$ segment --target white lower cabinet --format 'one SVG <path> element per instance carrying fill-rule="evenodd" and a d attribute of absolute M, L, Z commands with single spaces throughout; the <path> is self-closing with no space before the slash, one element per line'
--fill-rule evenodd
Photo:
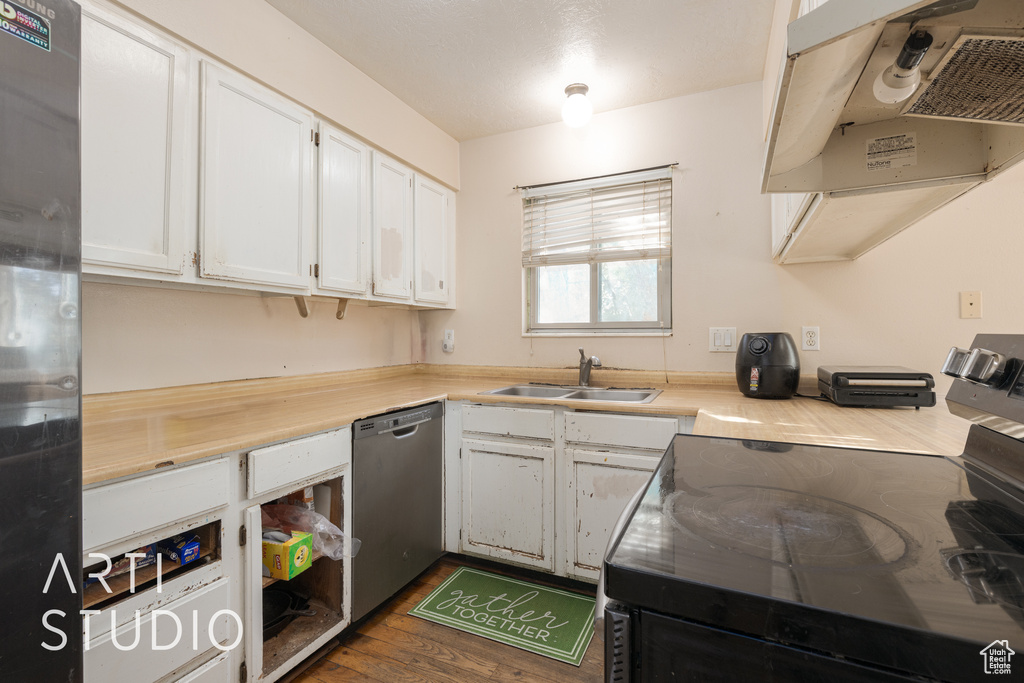
<path fill-rule="evenodd" d="M 230 683 L 236 680 L 232 675 L 232 670 L 229 653 L 224 652 L 208 662 L 191 672 L 178 679 L 178 683 Z"/>
<path fill-rule="evenodd" d="M 462 445 L 463 498 L 462 502 L 463 528 L 462 546 L 464 551 L 554 571 L 554 515 L 555 481 L 554 470 L 555 452 L 553 446 L 545 445 L 464 439 Z"/>
<path fill-rule="evenodd" d="M 275 503 L 280 496 L 313 486 L 317 512 L 341 530 L 347 539 L 352 539 L 351 514 L 351 428 L 345 428 L 296 439 L 245 453 L 250 474 L 247 500 L 242 515 L 245 542 L 241 558 L 242 607 L 248 616 L 244 644 L 246 681 L 270 683 L 288 674 L 294 667 L 317 651 L 349 625 L 351 612 L 351 556 L 336 560 L 314 551 L 311 566 L 291 579 L 279 581 L 263 575 L 261 506 Z M 265 639 L 262 626 L 264 590 L 275 586 L 308 599 L 307 609 L 315 610 L 315 615 L 298 617 L 273 636 Z M 261 484 L 253 488 L 253 472 L 263 470 L 255 477 Z"/>
<path fill-rule="evenodd" d="M 88 489 L 83 492 L 83 547 L 88 550 L 108 546 L 121 539 L 137 538 L 144 533 L 228 504 L 231 471 L 226 458 L 219 458 L 214 460 L 196 464 L 159 470 L 155 473 Z M 152 501 L 161 501 L 155 506 Z"/>
<path fill-rule="evenodd" d="M 572 491 L 567 498 L 570 508 L 567 517 L 571 523 L 568 538 L 570 544 L 568 573 L 578 578 L 597 580 L 605 552 L 613 527 L 632 496 L 649 481 L 651 474 L 660 460 L 660 454 L 632 454 L 603 452 L 570 448 L 565 451 L 571 467 Z"/>
<path fill-rule="evenodd" d="M 345 427 L 240 452 L 235 452 L 193 464 L 168 467 L 146 475 L 94 486 L 83 492 L 84 577 L 103 573 L 106 583 L 91 581 L 81 593 L 88 620 L 83 624 L 85 680 L 90 682 L 125 681 L 144 683 L 183 681 L 194 683 L 270 683 L 285 675 L 349 625 L 351 594 L 350 557 L 336 560 L 314 553 L 310 567 L 281 585 L 307 598 L 316 616 L 298 617 L 272 638 L 263 641 L 263 590 L 276 582 L 262 575 L 262 505 L 313 486 L 318 511 L 351 538 L 351 429 Z M 160 565 L 149 565 L 116 577 L 105 575 L 107 557 L 113 562 L 177 534 L 199 536 L 199 557 L 182 566 L 163 556 Z"/>
<path fill-rule="evenodd" d="M 557 407 L 462 404 L 461 410 L 447 409 L 445 419 L 461 419 L 460 477 L 461 509 L 459 551 L 528 566 L 587 581 L 596 581 L 614 524 L 634 493 L 646 484 L 675 434 L 692 429 L 692 418 L 580 411 Z"/>
<path fill-rule="evenodd" d="M 199 656 L 216 651 L 218 646 L 228 649 L 240 639 L 239 625 L 230 614 L 229 579 L 222 578 L 169 604 L 145 613 L 135 610 L 128 614 L 129 621 L 90 640 L 84 654 L 84 681 L 104 683 L 110 681 L 155 681 Z M 99 620 L 125 618 L 116 614 L 117 606 L 89 618 Z"/>
<path fill-rule="evenodd" d="M 564 413 L 565 454 L 568 472 L 568 488 L 566 518 L 568 525 L 565 541 L 567 545 L 567 573 L 576 578 L 595 581 L 598 577 L 605 552 L 615 523 L 633 495 L 646 484 L 674 436 L 682 430 L 678 418 L 643 415 L 625 415 L 570 411 Z"/>

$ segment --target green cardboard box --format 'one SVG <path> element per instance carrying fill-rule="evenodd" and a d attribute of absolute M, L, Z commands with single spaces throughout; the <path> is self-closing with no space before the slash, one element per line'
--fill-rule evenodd
<path fill-rule="evenodd" d="M 284 580 L 289 580 L 311 566 L 312 562 L 312 534 L 307 532 L 292 531 L 292 538 L 284 542 L 262 541 L 262 563 L 268 568 L 271 577 Z"/>

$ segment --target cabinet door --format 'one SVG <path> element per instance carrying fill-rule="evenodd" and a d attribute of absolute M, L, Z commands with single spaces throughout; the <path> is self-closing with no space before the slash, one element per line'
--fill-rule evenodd
<path fill-rule="evenodd" d="M 248 625 L 244 637 L 244 655 L 251 682 L 256 680 L 263 674 L 263 642 L 261 625 L 262 615 L 262 598 L 263 582 L 261 505 L 253 505 L 243 510 L 243 524 L 246 529 L 246 537 L 254 540 L 243 548 L 244 558 L 241 574 L 243 578 L 243 607 L 245 611 L 245 620 Z"/>
<path fill-rule="evenodd" d="M 794 233 L 800 221 L 814 200 L 822 195 L 811 193 L 777 193 L 771 195 L 772 211 L 772 258 L 777 258 L 783 253 Z"/>
<path fill-rule="evenodd" d="M 373 221 L 373 295 L 395 299 L 410 300 L 412 295 L 412 279 L 409 274 L 411 266 L 413 206 L 413 174 L 411 170 L 382 154 L 374 151 Z"/>
<path fill-rule="evenodd" d="M 319 214 L 318 289 L 325 292 L 364 295 L 368 288 L 370 264 L 370 153 L 367 146 L 321 121 L 320 128 L 319 163 Z"/>
<path fill-rule="evenodd" d="M 527 444 L 490 442 L 464 439 L 462 448 L 463 470 L 462 550 L 553 571 L 554 509 L 554 447 Z"/>
<path fill-rule="evenodd" d="M 660 454 L 645 455 L 566 449 L 572 469 L 572 494 L 568 501 L 571 507 L 566 517 L 572 526 L 567 536 L 571 545 L 569 549 L 569 573 L 584 578 L 597 579 L 604 555 L 613 527 L 632 496 L 648 482 L 660 459 Z"/>
<path fill-rule="evenodd" d="M 443 305 L 448 303 L 448 292 L 447 239 L 449 230 L 449 215 L 452 193 L 441 185 L 417 173 L 415 183 L 414 260 L 414 299 L 420 303 Z"/>
<path fill-rule="evenodd" d="M 188 154 L 189 54 L 186 48 L 110 13 L 87 6 L 82 15 L 81 77 L 82 257 L 87 273 L 90 265 L 122 267 L 157 273 L 182 274 L 186 229 L 195 223 L 186 218 L 184 194 Z"/>
<path fill-rule="evenodd" d="M 312 137 L 312 113 L 241 76 L 206 62 L 202 63 L 202 167 L 200 224 L 201 240 L 201 276 L 297 292 L 308 293 L 310 285 L 308 243 L 313 234 Z"/>

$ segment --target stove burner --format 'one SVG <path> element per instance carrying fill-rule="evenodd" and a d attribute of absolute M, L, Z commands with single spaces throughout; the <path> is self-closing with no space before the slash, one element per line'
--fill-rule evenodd
<path fill-rule="evenodd" d="M 891 522 L 873 512 L 833 499 L 781 488 L 750 485 L 721 485 L 674 493 L 665 498 L 664 514 L 676 528 L 694 533 L 713 545 L 789 568 L 841 570 L 859 570 L 893 565 L 904 558 L 913 544 L 908 534 Z"/>

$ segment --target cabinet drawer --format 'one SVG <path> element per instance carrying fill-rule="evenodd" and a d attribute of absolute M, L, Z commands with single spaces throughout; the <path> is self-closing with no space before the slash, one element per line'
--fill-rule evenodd
<path fill-rule="evenodd" d="M 179 679 L 177 683 L 231 683 L 235 679 L 232 675 L 232 668 L 230 665 L 230 654 L 225 652 L 206 663 Z"/>
<path fill-rule="evenodd" d="M 540 439 L 550 441 L 554 439 L 554 414 L 552 410 L 492 406 L 466 405 L 462 412 L 462 423 L 463 431 L 513 437 Z"/>
<path fill-rule="evenodd" d="M 225 647 L 231 646 L 238 637 L 239 624 L 229 613 L 229 579 L 224 578 L 160 609 L 141 615 L 137 621 L 133 618 L 115 630 L 90 640 L 84 653 L 84 678 L 85 682 L 132 681 L 142 683 L 159 679 L 189 662 L 218 643 Z M 111 619 L 106 611 L 90 619 Z M 210 623 L 216 613 L 218 617 Z"/>
<path fill-rule="evenodd" d="M 227 504 L 230 474 L 227 459 L 222 458 L 214 461 L 164 471 L 138 478 L 90 489 L 83 492 L 83 548 L 87 551 L 218 508 Z"/>
<path fill-rule="evenodd" d="M 351 462 L 351 429 L 347 427 L 334 431 L 298 439 L 251 451 L 248 455 L 248 497 L 252 498 L 285 486 L 299 483 Z"/>
<path fill-rule="evenodd" d="M 565 412 L 565 438 L 567 442 L 634 448 L 659 451 L 664 451 L 679 430 L 679 421 L 675 418 L 671 418 L 635 415 L 619 415 L 595 413 Z"/>

